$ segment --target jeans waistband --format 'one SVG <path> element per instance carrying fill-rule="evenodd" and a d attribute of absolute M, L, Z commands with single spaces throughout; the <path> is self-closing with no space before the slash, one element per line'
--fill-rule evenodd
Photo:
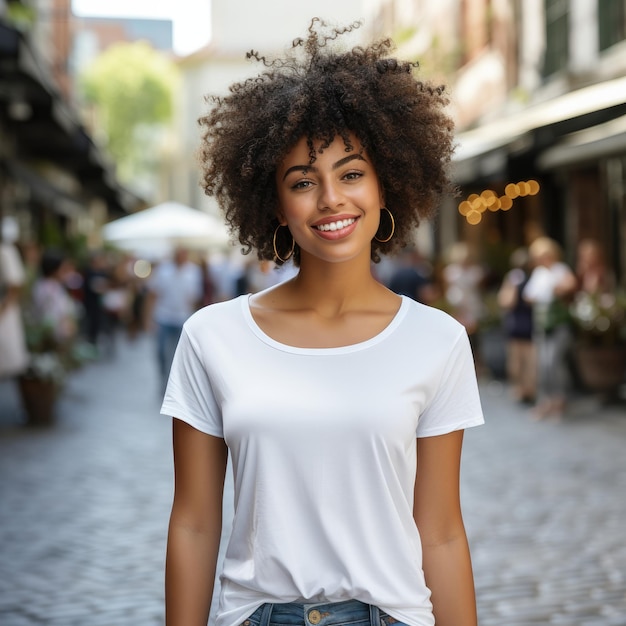
<path fill-rule="evenodd" d="M 279 624 L 283 626 L 337 626 L 361 623 L 373 626 L 380 626 L 380 610 L 376 606 L 367 604 L 357 600 L 350 600 L 341 602 L 304 604 L 300 603 L 263 604 L 244 622 L 242 626 L 267 626 Z"/>

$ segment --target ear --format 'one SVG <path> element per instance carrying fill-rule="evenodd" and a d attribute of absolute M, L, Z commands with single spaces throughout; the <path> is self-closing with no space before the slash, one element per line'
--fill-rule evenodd
<path fill-rule="evenodd" d="M 285 226 L 288 225 L 281 207 L 279 205 L 276 210 L 276 218 L 280 226 Z"/>

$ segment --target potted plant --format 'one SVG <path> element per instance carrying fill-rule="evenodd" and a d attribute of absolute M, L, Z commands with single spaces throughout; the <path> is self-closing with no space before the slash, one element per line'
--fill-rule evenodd
<path fill-rule="evenodd" d="M 64 349 L 55 339 L 52 327 L 44 323 L 35 321 L 26 316 L 25 321 L 26 341 L 30 356 L 27 368 L 19 377 L 19 386 L 23 405 L 28 417 L 28 423 L 32 425 L 50 425 L 54 420 L 54 411 L 57 398 L 65 380 L 68 369 L 67 359 Z"/>
<path fill-rule="evenodd" d="M 626 294 L 619 292 L 613 292 L 592 294 L 581 291 L 575 298 L 570 309 L 575 338 L 575 356 L 577 368 L 582 382 L 589 389 L 602 392 L 615 393 L 624 381 L 626 373 Z"/>

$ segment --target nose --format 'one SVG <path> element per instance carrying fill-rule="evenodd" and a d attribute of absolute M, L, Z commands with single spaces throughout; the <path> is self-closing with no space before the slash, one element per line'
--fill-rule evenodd
<path fill-rule="evenodd" d="M 344 197 L 338 184 L 333 181 L 323 181 L 319 183 L 318 210 L 331 210 L 344 205 Z"/>

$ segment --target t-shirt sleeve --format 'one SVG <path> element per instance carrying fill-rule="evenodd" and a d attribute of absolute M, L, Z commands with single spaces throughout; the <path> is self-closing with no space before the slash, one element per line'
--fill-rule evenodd
<path fill-rule="evenodd" d="M 417 437 L 436 436 L 478 425 L 483 424 L 484 420 L 479 393 L 473 356 L 467 333 L 462 330 L 455 344 L 444 367 L 439 384 L 432 398 L 419 418 L 416 433 Z"/>
<path fill-rule="evenodd" d="M 161 414 L 171 416 L 184 421 L 200 431 L 213 436 L 223 437 L 222 414 L 214 394 L 209 375 L 201 357 L 199 347 L 184 327 L 175 353 L 161 410 Z"/>

